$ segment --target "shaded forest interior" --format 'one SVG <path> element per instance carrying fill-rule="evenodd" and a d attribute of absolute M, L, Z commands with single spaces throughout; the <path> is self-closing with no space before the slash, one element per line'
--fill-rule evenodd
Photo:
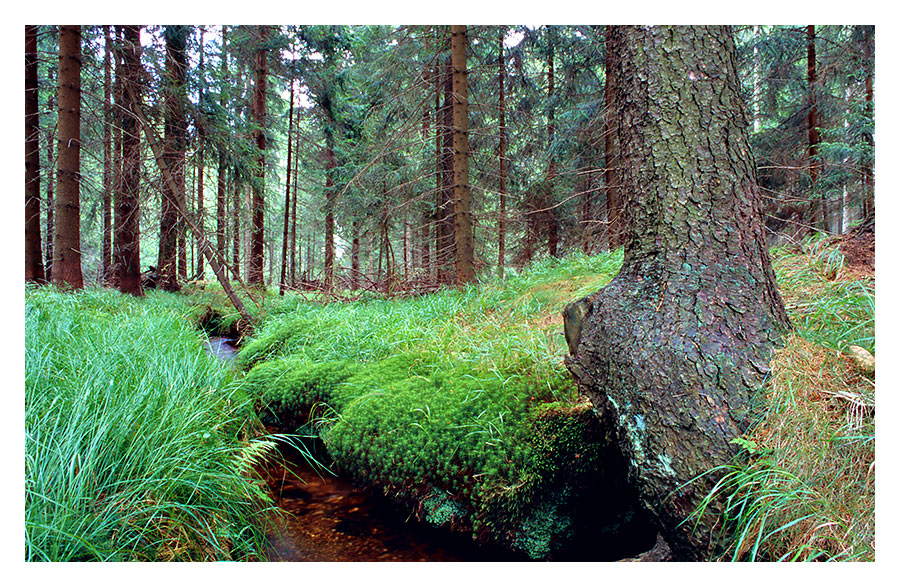
<path fill-rule="evenodd" d="M 623 216 L 616 190 L 617 147 L 609 103 L 616 82 L 605 75 L 615 55 L 607 53 L 605 27 L 567 26 L 390 27 L 306 26 L 210 26 L 31 28 L 26 36 L 26 174 L 26 278 L 81 286 L 79 279 L 139 294 L 141 273 L 154 268 L 144 284 L 173 290 L 189 279 L 211 279 L 220 273 L 231 281 L 290 289 L 315 289 L 346 297 L 351 290 L 416 293 L 468 282 L 481 274 L 575 251 L 598 252 L 619 246 Z M 750 26 L 735 28 L 738 65 L 771 244 L 818 231 L 840 235 L 874 214 L 873 141 L 874 26 Z"/>

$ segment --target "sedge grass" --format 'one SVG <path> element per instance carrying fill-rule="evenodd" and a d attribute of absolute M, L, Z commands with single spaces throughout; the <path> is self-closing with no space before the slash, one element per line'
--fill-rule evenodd
<path fill-rule="evenodd" d="M 91 560 L 220 560 L 257 558 L 261 552 L 265 511 L 271 504 L 253 474 L 253 464 L 273 448 L 271 442 L 254 438 L 252 405 L 240 391 L 228 369 L 206 354 L 198 335 L 182 316 L 157 299 L 138 301 L 108 290 L 66 294 L 49 287 L 26 290 L 25 420 L 26 424 L 25 480 L 25 560 L 58 561 Z"/>

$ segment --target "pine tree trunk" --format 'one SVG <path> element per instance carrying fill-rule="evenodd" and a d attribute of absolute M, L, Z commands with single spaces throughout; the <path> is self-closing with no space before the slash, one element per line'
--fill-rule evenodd
<path fill-rule="evenodd" d="M 80 158 L 81 136 L 80 132 L 81 112 L 80 102 L 81 94 L 81 66 L 82 58 L 80 25 L 59 27 L 59 41 L 58 104 L 59 105 L 57 179 L 55 210 L 54 256 L 53 283 L 79 289 L 83 287 L 81 264 L 80 221 Z"/>
<path fill-rule="evenodd" d="M 185 204 L 185 157 L 187 134 L 186 103 L 187 33 L 186 27 L 176 25 L 165 27 L 166 67 L 164 78 L 164 156 L 167 166 L 174 178 L 176 191 L 172 192 L 170 187 L 164 183 L 160 217 L 160 232 L 157 264 L 158 278 L 157 287 L 167 291 L 178 290 L 178 276 L 185 273 L 184 240 L 177 209 Z"/>
<path fill-rule="evenodd" d="M 818 204 L 821 208 L 822 230 L 828 232 L 827 207 L 827 202 L 823 194 L 821 198 L 817 198 L 816 194 L 820 168 L 820 164 L 817 159 L 820 140 L 818 125 L 817 84 L 817 74 L 815 40 L 816 36 L 814 25 L 807 25 L 807 73 L 809 109 L 808 114 L 808 150 L 810 181 L 810 209 L 815 210 Z"/>
<path fill-rule="evenodd" d="M 140 175 L 140 129 L 136 111 L 139 106 L 141 82 L 140 77 L 140 26 L 116 26 L 123 34 L 122 58 L 122 106 L 125 111 L 122 115 L 122 168 L 121 191 L 117 192 L 115 216 L 113 260 L 116 271 L 116 281 L 120 291 L 134 295 L 143 295 L 140 277 L 140 223 L 139 189 Z"/>
<path fill-rule="evenodd" d="M 629 212 L 623 235 L 625 254 L 621 271 L 606 288 L 566 308 L 567 316 L 580 309 L 586 314 L 580 332 L 567 332 L 572 356 L 565 360 L 581 387 L 614 430 L 641 499 L 655 519 L 677 558 L 706 559 L 713 539 L 719 505 L 715 503 L 697 523 L 683 523 L 718 479 L 715 474 L 697 477 L 733 459 L 738 448 L 730 442 L 751 424 L 751 396 L 764 381 L 773 347 L 790 324 L 776 286 L 760 215 L 760 200 L 749 143 L 747 114 L 741 101 L 731 31 L 726 27 L 610 27 L 608 42 L 616 56 L 614 105 L 623 164 L 621 171 L 623 204 Z"/>
<path fill-rule="evenodd" d="M 333 177 L 336 166 L 332 134 L 329 130 L 326 136 L 326 190 L 324 244 L 324 288 L 330 292 L 333 286 L 334 274 L 334 229 L 335 225 L 334 214 L 334 204 L 335 192 Z"/>
<path fill-rule="evenodd" d="M 216 245 L 217 253 L 223 264 L 227 265 L 227 189 L 227 162 L 225 146 L 220 144 L 218 150 L 217 190 L 216 209 Z M 221 83 L 225 85 L 227 76 L 227 56 L 226 52 L 227 40 L 227 26 L 222 27 L 222 52 L 220 66 Z M 220 87 L 220 107 L 224 113 L 226 107 L 225 92 Z"/>
<path fill-rule="evenodd" d="M 295 150 L 296 154 L 294 162 L 293 181 L 293 190 L 291 206 L 291 233 L 290 237 L 291 247 L 290 255 L 291 261 L 291 283 L 292 287 L 296 287 L 296 280 L 300 270 L 300 265 L 302 261 L 302 243 L 298 243 L 297 230 L 297 209 L 299 162 L 299 133 L 296 139 Z M 298 124 L 299 122 L 299 113 L 298 111 Z"/>
<path fill-rule="evenodd" d="M 113 181 L 112 132 L 113 124 L 112 101 L 112 59 L 113 45 L 110 25 L 104 25 L 104 98 L 103 179 L 102 214 L 101 271 L 101 282 L 106 285 L 110 283 L 112 272 L 112 203 Z"/>
<path fill-rule="evenodd" d="M 40 161 L 38 97 L 37 25 L 25 25 L 25 205 L 25 282 L 44 282 L 46 278 L 42 256 L 40 200 Z"/>
<path fill-rule="evenodd" d="M 268 51 L 264 45 L 268 38 L 268 26 L 258 26 L 259 44 L 255 52 L 255 71 L 256 75 L 254 97 L 254 121 L 257 127 L 255 132 L 257 151 L 257 161 L 255 169 L 255 181 L 253 185 L 252 216 L 252 227 L 248 281 L 252 285 L 264 286 L 263 270 L 264 262 L 264 213 L 265 209 L 264 194 L 265 190 L 266 138 L 264 130 L 267 124 L 266 102 L 268 65 L 267 58 Z"/>
<path fill-rule="evenodd" d="M 288 255 L 288 246 L 289 226 L 291 203 L 291 180 L 293 145 L 294 91 L 294 80 L 290 79 L 289 106 L 289 120 L 287 140 L 288 151 L 287 156 L 285 198 L 283 228 L 282 251 L 281 259 L 282 259 L 280 278 L 279 294 L 283 296 L 285 291 L 287 275 Z"/>
<path fill-rule="evenodd" d="M 55 232 L 55 220 L 54 216 L 55 204 L 55 170 L 56 166 L 54 145 L 56 141 L 56 132 L 51 128 L 46 140 L 47 163 L 46 170 L 47 185 L 46 208 L 46 229 L 44 234 L 46 243 L 45 266 L 45 278 L 47 282 L 52 282 L 53 252 L 53 236 Z M 53 99 L 55 92 L 50 92 L 47 105 L 47 111 L 54 111 L 55 103 Z M 52 71 L 56 68 L 47 68 Z"/>
<path fill-rule="evenodd" d="M 548 57 L 548 91 L 547 146 L 549 157 L 548 169 L 546 179 L 546 197 L 539 207 L 546 209 L 541 214 L 544 218 L 547 226 L 548 246 L 548 252 L 550 256 L 555 258 L 559 256 L 558 250 L 559 236 L 559 223 L 554 205 L 555 201 L 556 159 L 553 145 L 555 133 L 555 97 L 554 93 L 555 79 L 555 30 L 553 26 L 548 26 L 548 37 L 549 48 Z"/>
<path fill-rule="evenodd" d="M 874 48 L 874 26 L 865 26 L 863 46 L 864 67 L 866 72 L 865 85 L 865 113 L 874 130 L 873 74 L 874 70 L 874 62 L 872 56 Z M 872 152 L 872 158 L 863 165 L 863 216 L 865 220 L 874 218 L 875 210 L 874 175 L 874 139 L 872 133 L 866 133 L 864 137 Z"/>
<path fill-rule="evenodd" d="M 502 32 L 499 36 L 499 114 L 499 145 L 498 150 L 499 168 L 498 172 L 499 178 L 499 207 L 498 230 L 498 268 L 502 275 L 505 265 L 505 245 L 507 225 L 507 170 L 506 151 L 507 147 L 506 128 L 505 84 L 506 64 L 504 53 L 504 39 Z"/>
<path fill-rule="evenodd" d="M 453 130 L 453 189 L 454 211 L 454 237 L 456 286 L 461 287 L 475 280 L 473 228 L 470 199 L 469 174 L 467 62 L 467 30 L 465 25 L 451 25 L 452 102 Z"/>
<path fill-rule="evenodd" d="M 606 26 L 605 89 L 606 127 L 604 143 L 604 159 L 605 169 L 604 174 L 606 201 L 607 229 L 607 239 L 610 250 L 614 250 L 620 245 L 621 221 L 621 207 L 618 194 L 616 172 L 617 161 L 615 154 L 616 121 L 613 115 L 615 88 L 615 54 L 609 42 L 609 34 L 612 27 Z"/>
<path fill-rule="evenodd" d="M 235 180 L 233 187 L 232 200 L 232 273 L 237 277 L 241 276 L 240 251 L 241 229 L 241 215 L 240 192 L 242 186 Z"/>

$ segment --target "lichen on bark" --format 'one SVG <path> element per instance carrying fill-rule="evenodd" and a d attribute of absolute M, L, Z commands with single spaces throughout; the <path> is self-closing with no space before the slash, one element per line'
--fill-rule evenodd
<path fill-rule="evenodd" d="M 610 27 L 609 45 L 616 53 L 613 99 L 619 153 L 623 219 L 624 262 L 620 273 L 607 287 L 580 302 L 586 309 L 581 338 L 567 364 L 582 389 L 615 423 L 617 439 L 629 466 L 630 478 L 678 559 L 704 559 L 714 545 L 715 507 L 694 526 L 682 523 L 708 491 L 715 475 L 699 476 L 731 459 L 737 451 L 731 442 L 751 423 L 751 396 L 764 380 L 771 351 L 789 323 L 775 283 L 759 213 L 759 200 L 744 108 L 739 92 L 731 33 L 727 27 Z"/>

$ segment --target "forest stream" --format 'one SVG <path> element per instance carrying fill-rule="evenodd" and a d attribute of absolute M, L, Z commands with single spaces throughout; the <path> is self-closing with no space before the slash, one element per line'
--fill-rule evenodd
<path fill-rule="evenodd" d="M 496 547 L 480 546 L 464 535 L 455 535 L 409 518 L 409 514 L 386 498 L 309 464 L 297 450 L 282 447 L 283 462 L 272 461 L 261 472 L 277 505 L 285 514 L 274 519 L 274 529 L 269 532 L 268 558 L 272 561 L 332 561 L 336 562 L 415 561 L 507 561 L 528 560 L 522 556 Z M 209 337 L 208 351 L 224 361 L 232 361 L 238 350 L 227 337 Z"/>

